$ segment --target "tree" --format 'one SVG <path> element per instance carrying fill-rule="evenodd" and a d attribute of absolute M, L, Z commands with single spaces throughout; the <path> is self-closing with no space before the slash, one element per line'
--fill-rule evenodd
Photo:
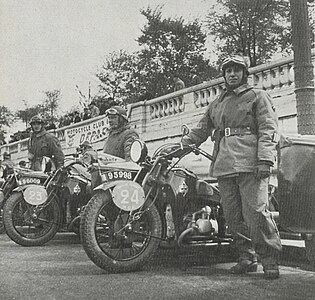
<path fill-rule="evenodd" d="M 197 19 L 187 24 L 183 18 L 171 19 L 162 18 L 161 6 L 153 10 L 149 7 L 140 11 L 147 19 L 147 23 L 142 30 L 142 34 L 137 41 L 142 48 L 140 54 L 140 64 L 141 69 L 140 78 L 140 83 L 155 96 L 159 96 L 172 91 L 173 81 L 174 74 L 177 74 L 189 86 L 190 78 L 191 69 L 197 70 L 199 77 L 203 80 L 215 77 L 216 71 L 213 67 L 209 66 L 209 61 L 204 57 L 205 49 L 206 34 L 202 32 L 200 24 Z"/>
<path fill-rule="evenodd" d="M 50 90 L 42 92 L 44 93 L 46 97 L 43 103 L 43 109 L 42 114 L 45 120 L 49 121 L 50 122 L 55 122 L 57 119 L 57 111 L 59 107 L 59 103 L 61 98 L 61 94 L 60 90 L 56 90 L 48 91 Z"/>
<path fill-rule="evenodd" d="M 139 91 L 139 58 L 137 53 L 130 54 L 125 51 L 121 50 L 110 53 L 105 59 L 105 61 L 99 70 L 96 74 L 97 77 L 100 81 L 98 96 L 94 96 L 94 100 L 106 102 L 111 102 L 113 98 L 117 103 L 125 104 L 135 102 L 137 101 L 137 95 Z"/>
<path fill-rule="evenodd" d="M 12 112 L 6 107 L 2 105 L 0 107 L 0 145 L 4 144 L 5 143 L 4 136 L 7 132 L 4 127 L 9 126 L 11 125 L 14 119 L 14 116 Z"/>
<path fill-rule="evenodd" d="M 6 107 L 2 105 L 0 107 L 0 128 L 1 130 L 2 126 L 10 126 L 12 123 L 14 119 L 14 116 L 12 112 Z"/>
<path fill-rule="evenodd" d="M 289 2 L 285 0 L 217 0 L 218 5 L 213 6 L 207 17 L 207 23 L 210 35 L 215 36 L 220 58 L 223 54 L 242 54 L 249 57 L 252 67 L 265 62 L 269 60 L 275 52 L 280 51 L 291 52 L 291 30 L 289 20 Z"/>
<path fill-rule="evenodd" d="M 20 119 L 25 123 L 25 127 L 27 128 L 30 120 L 33 116 L 38 115 L 40 115 L 43 110 L 43 106 L 44 105 L 40 104 L 33 106 L 30 107 L 27 102 L 26 100 L 23 100 L 24 105 L 24 109 L 18 110 L 15 114 L 16 117 Z"/>

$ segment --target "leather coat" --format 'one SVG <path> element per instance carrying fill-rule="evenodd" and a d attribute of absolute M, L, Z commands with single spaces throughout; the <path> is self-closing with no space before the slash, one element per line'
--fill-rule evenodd
<path fill-rule="evenodd" d="M 29 159 L 31 163 L 31 169 L 36 170 L 41 170 L 40 166 L 43 156 L 47 156 L 47 157 L 51 158 L 57 169 L 58 168 L 63 165 L 64 161 L 64 156 L 59 140 L 53 135 L 45 130 L 43 130 L 38 133 L 33 132 L 30 137 L 28 143 Z"/>
<path fill-rule="evenodd" d="M 108 137 L 105 139 L 105 143 L 103 148 L 103 152 L 112 155 L 122 158 L 126 160 L 130 160 L 130 148 L 132 143 L 135 139 L 139 139 L 139 136 L 136 131 L 132 129 L 127 125 L 117 129 L 111 130 L 110 129 Z"/>
<path fill-rule="evenodd" d="M 254 172 L 259 164 L 266 164 L 272 166 L 275 160 L 275 148 L 278 140 L 277 135 L 278 125 L 277 116 L 269 94 L 262 90 L 256 89 L 245 83 L 232 91 L 223 91 L 220 96 L 211 103 L 199 122 L 196 128 L 192 129 L 189 135 L 183 139 L 183 143 L 200 145 L 210 136 L 214 137 L 215 147 L 214 155 L 215 159 L 211 166 L 210 172 L 212 176 L 217 177 L 231 175 L 243 172 Z"/>

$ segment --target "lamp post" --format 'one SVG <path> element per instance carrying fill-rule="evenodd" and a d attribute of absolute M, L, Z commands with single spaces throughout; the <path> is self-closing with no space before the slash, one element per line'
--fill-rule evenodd
<path fill-rule="evenodd" d="M 295 90 L 296 98 L 298 133 L 302 135 L 315 134 L 315 104 L 313 67 L 311 59 L 311 35 L 308 15 L 307 0 L 290 0 L 291 14 L 292 40 L 294 55 Z M 311 2 L 315 0 L 308 0 Z"/>

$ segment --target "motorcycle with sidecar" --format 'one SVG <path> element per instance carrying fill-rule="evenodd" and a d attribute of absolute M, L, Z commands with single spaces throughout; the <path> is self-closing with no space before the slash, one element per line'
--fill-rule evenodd
<path fill-rule="evenodd" d="M 183 149 L 181 143 L 167 144 L 157 149 L 152 157 L 148 157 L 146 145 L 137 139 L 131 146 L 131 157 L 134 162 L 111 163 L 103 165 L 94 164 L 91 171 L 94 194 L 86 206 L 81 219 L 81 241 L 84 249 L 88 256 L 97 266 L 110 272 L 129 272 L 141 268 L 152 256 L 157 250 L 161 242 L 168 243 L 175 241 L 178 247 L 192 247 L 200 245 L 230 243 L 232 239 L 225 221 L 220 203 L 220 194 L 216 185 L 202 180 L 191 171 L 178 165 L 180 161 L 186 154 L 181 155 Z M 190 145 L 185 151 L 201 155 L 212 160 L 212 156 L 194 145 Z"/>
<path fill-rule="evenodd" d="M 10 170 L 7 174 L 3 179 L 1 183 L 0 192 L 0 233 L 4 233 L 5 229 L 3 221 L 3 208 L 5 203 L 17 188 L 23 189 L 21 188 L 31 184 L 34 185 L 43 185 L 49 175 L 45 173 L 37 171 L 33 171 L 29 169 L 25 168 L 18 167 L 14 167 L 10 169 Z M 2 177 L 4 170 L 1 166 L 0 169 L 0 177 Z"/>
<path fill-rule="evenodd" d="M 80 216 L 84 207 L 91 196 L 91 183 L 90 174 L 87 170 L 88 166 L 84 164 L 81 160 L 74 157 L 67 157 L 63 166 L 49 173 L 37 172 L 26 170 L 14 174 L 16 184 L 3 206 L 3 221 L 7 235 L 16 243 L 23 246 L 39 246 L 44 244 L 53 238 L 58 231 L 72 231 L 79 234 Z M 25 174 L 29 174 L 27 178 Z"/>

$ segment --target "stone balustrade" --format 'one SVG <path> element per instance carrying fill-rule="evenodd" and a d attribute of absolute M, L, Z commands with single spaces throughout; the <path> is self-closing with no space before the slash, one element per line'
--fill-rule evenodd
<path fill-rule="evenodd" d="M 223 77 L 206 82 L 146 101 L 135 103 L 128 107 L 128 113 L 130 118 L 131 126 L 137 130 L 142 140 L 146 142 L 150 152 L 163 144 L 174 141 L 179 141 L 181 133 L 181 127 L 184 123 L 191 127 L 196 124 L 208 105 L 218 96 L 224 87 L 224 82 Z M 294 90 L 294 65 L 292 57 L 288 57 L 251 68 L 250 67 L 249 84 L 267 91 L 272 97 L 279 118 L 280 130 L 285 134 L 297 134 L 296 109 L 296 102 Z M 82 141 L 82 131 L 90 131 L 91 140 L 94 144 L 95 149 L 102 149 L 102 140 L 98 139 L 94 141 L 92 137 L 96 135 L 97 124 L 101 121 L 103 128 L 106 121 L 104 116 L 100 116 L 92 120 L 88 120 L 55 130 L 55 134 L 61 142 L 65 153 L 73 153 L 78 145 L 72 141 Z M 27 158 L 27 140 L 23 140 L 0 147 L 0 153 L 7 151 L 11 153 L 15 161 Z M 194 168 L 201 168 L 199 173 L 205 174 L 204 160 L 199 158 L 190 162 L 194 164 Z M 73 138 L 68 134 L 76 131 L 81 137 Z M 204 145 L 204 148 L 211 149 L 211 142 L 207 141 Z M 312 61 L 314 66 L 315 56 L 315 52 L 313 48 L 312 53 Z M 81 128 L 83 130 L 72 130 Z"/>

